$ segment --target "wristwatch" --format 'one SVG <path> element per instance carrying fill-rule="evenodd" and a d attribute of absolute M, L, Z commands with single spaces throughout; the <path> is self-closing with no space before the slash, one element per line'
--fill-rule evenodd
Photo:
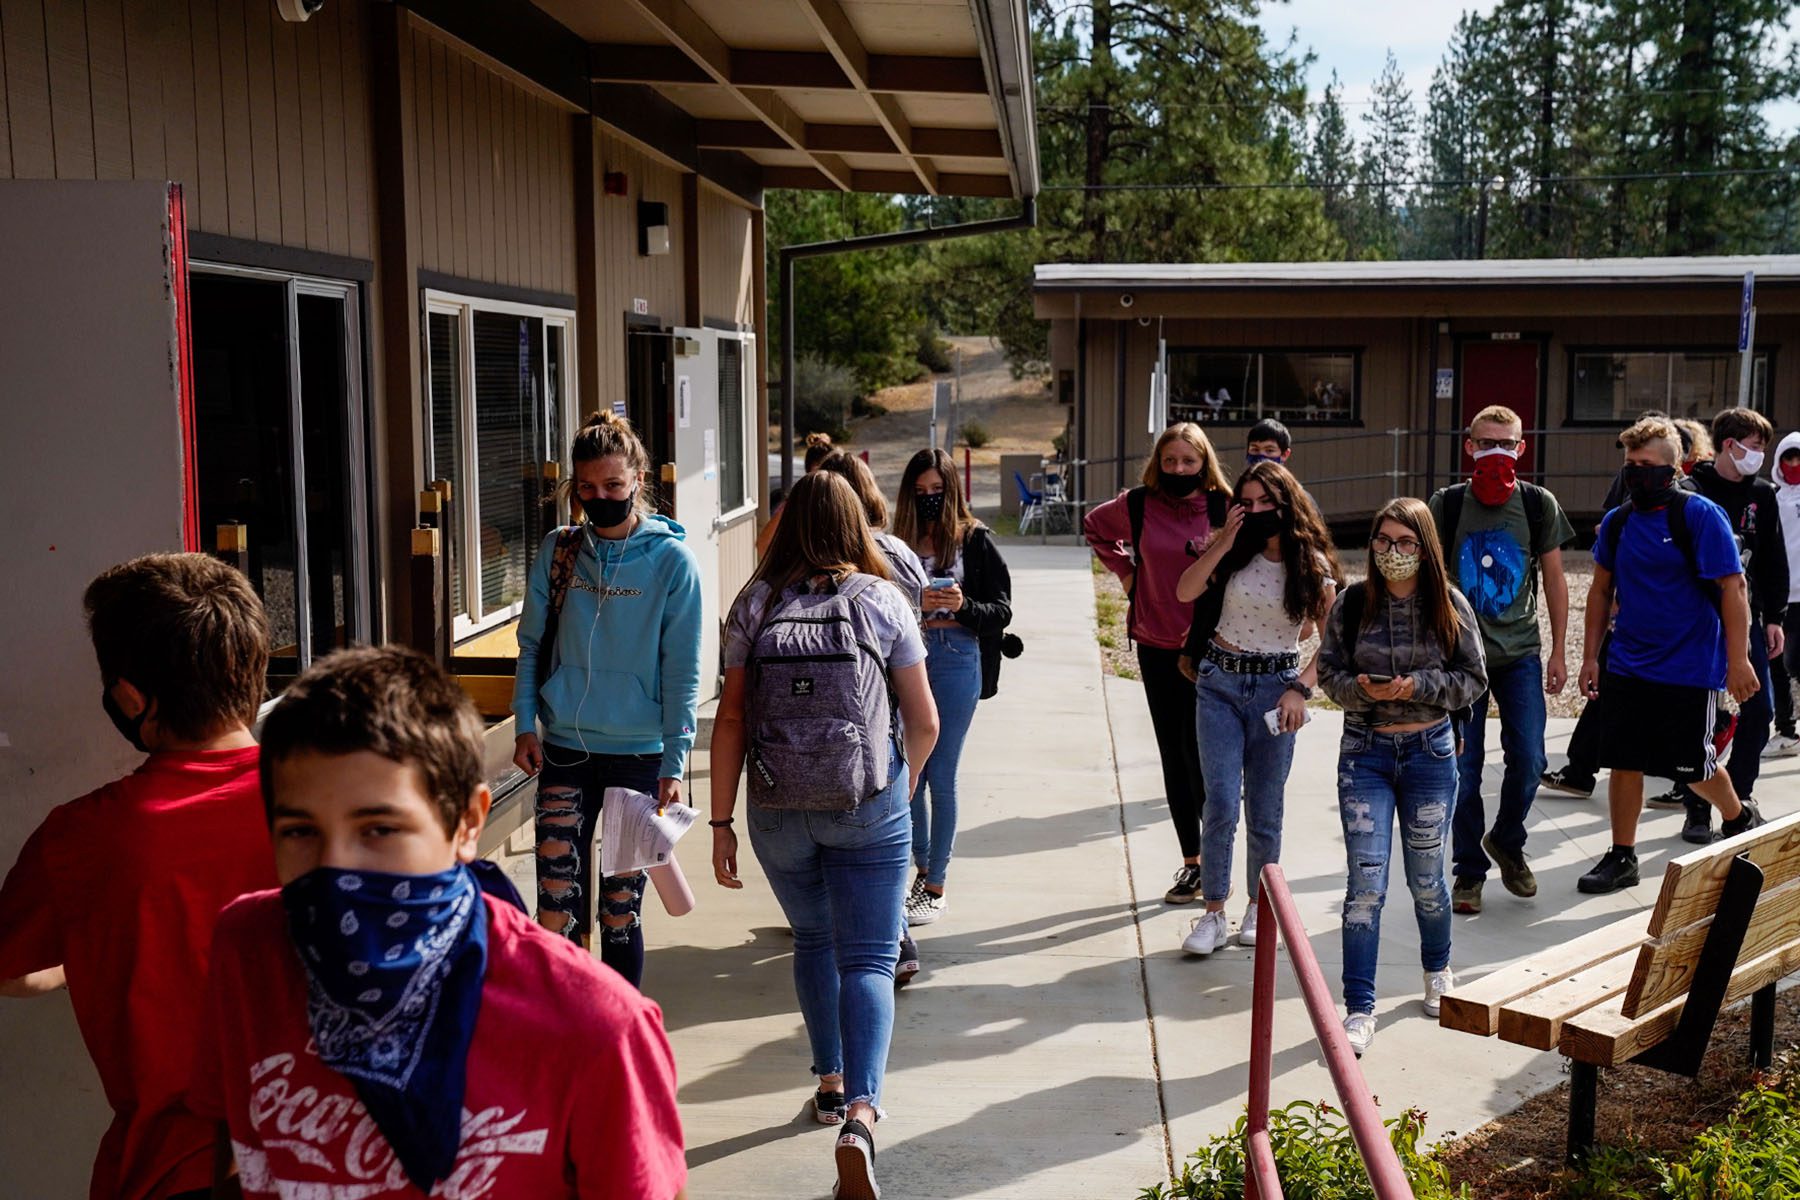
<path fill-rule="evenodd" d="M 1314 689 L 1297 680 L 1287 685 L 1287 690 L 1293 691 L 1299 693 L 1303 699 L 1310 700 L 1314 694 Z"/>

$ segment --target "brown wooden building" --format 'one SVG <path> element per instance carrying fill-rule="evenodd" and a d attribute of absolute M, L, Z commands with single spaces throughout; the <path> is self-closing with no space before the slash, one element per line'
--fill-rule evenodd
<path fill-rule="evenodd" d="M 1488 404 L 1503 403 L 1520 412 L 1529 431 L 1526 470 L 1576 513 L 1595 515 L 1618 460 L 1615 433 L 1648 407 L 1703 419 L 1736 402 L 1741 358 L 1737 351 L 1743 276 L 1755 271 L 1755 331 L 1751 401 L 1785 431 L 1800 424 L 1800 257 L 1237 264 L 1115 264 L 1039 266 L 1035 281 L 1037 314 L 1051 322 L 1052 360 L 1061 394 L 1073 404 L 1074 456 L 1090 464 L 1074 474 L 1088 501 L 1104 500 L 1135 479 L 1150 448 L 1149 395 L 1160 347 L 1167 356 L 1168 420 L 1193 419 L 1206 427 L 1231 475 L 1240 467 L 1247 428 L 1264 415 L 1282 420 L 1294 434 L 1294 468 L 1333 522 L 1359 523 L 1392 494 L 1424 495 L 1468 470 L 1460 438 L 1469 416 Z"/>
<path fill-rule="evenodd" d="M 660 503 L 685 527 L 709 589 L 708 654 L 715 654 L 722 609 L 748 575 L 767 492 L 763 191 L 773 187 L 1030 198 L 1038 187 L 1024 0 L 10 0 L 0 0 L 0 557 L 8 567 L 0 657 L 0 864 L 7 864 L 49 808 L 131 768 L 134 758 L 101 716 L 79 601 L 84 584 L 107 565 L 147 551 L 230 545 L 265 598 L 279 643 L 271 691 L 329 647 L 357 640 L 408 640 L 446 657 L 492 717 L 489 758 L 497 784 L 510 785 L 509 660 L 529 562 L 558 507 L 543 505 L 547 474 L 582 415 L 605 405 L 632 415 L 651 448 Z M 0 1006 L 8 1095 L 0 1101 L 0 1193 L 44 1197 L 82 1194 L 104 1109 L 64 1005 Z M 439 583 L 437 605 L 417 599 L 419 580 Z M 421 494 L 448 482 L 446 512 Z"/>

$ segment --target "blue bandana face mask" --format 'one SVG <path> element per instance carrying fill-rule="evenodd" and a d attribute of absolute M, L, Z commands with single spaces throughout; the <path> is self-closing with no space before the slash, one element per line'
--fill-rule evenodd
<path fill-rule="evenodd" d="M 453 1169 L 460 1140 L 468 1052 L 479 1011 L 487 951 L 487 912 L 477 874 L 462 864 L 435 875 L 401 875 L 320 867 L 282 888 L 290 935 L 308 977 L 307 1020 L 321 1062 L 347 1077 L 414 1185 L 427 1193 Z"/>

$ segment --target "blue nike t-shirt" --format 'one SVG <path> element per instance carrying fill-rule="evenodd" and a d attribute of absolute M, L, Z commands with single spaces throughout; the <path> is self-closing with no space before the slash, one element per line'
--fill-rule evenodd
<path fill-rule="evenodd" d="M 1616 557 L 1609 551 L 1611 526 L 1623 517 L 1622 507 L 1607 514 L 1594 548 L 1595 562 L 1614 573 L 1618 610 L 1606 666 L 1609 671 L 1651 682 L 1719 690 L 1726 684 L 1726 650 L 1714 589 L 1701 582 L 1742 574 L 1738 546 L 1723 509 L 1704 497 L 1688 495 L 1684 514 L 1692 539 L 1697 576 L 1670 533 L 1666 509 L 1632 513 L 1620 533 Z"/>

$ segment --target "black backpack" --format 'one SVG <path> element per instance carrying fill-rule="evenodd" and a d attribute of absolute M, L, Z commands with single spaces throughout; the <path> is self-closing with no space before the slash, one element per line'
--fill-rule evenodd
<path fill-rule="evenodd" d="M 1667 506 L 1667 519 L 1671 539 L 1683 555 L 1689 569 L 1706 594 L 1710 596 L 1715 606 L 1721 602 L 1717 583 L 1700 578 L 1692 531 L 1687 520 L 1685 509 L 1691 493 L 1677 489 L 1672 500 Z M 1617 556 L 1625 523 L 1636 510 L 1632 501 L 1628 499 L 1615 510 L 1619 515 L 1603 529 L 1609 555 L 1617 566 Z"/>
<path fill-rule="evenodd" d="M 1535 548 L 1541 544 L 1546 520 L 1545 512 L 1544 489 L 1522 480 L 1518 484 L 1528 526 L 1529 545 L 1525 551 L 1531 566 L 1528 585 L 1535 597 L 1539 584 L 1539 557 Z M 1451 561 L 1463 506 L 1470 485 L 1465 482 L 1444 487 L 1439 493 L 1442 516 L 1437 532 L 1442 554 L 1447 564 Z"/>
<path fill-rule="evenodd" d="M 1357 673 L 1356 654 L 1368 593 L 1366 581 L 1360 580 L 1346 586 L 1342 594 L 1343 656 L 1353 674 Z M 1464 731 L 1475 717 L 1474 705 L 1465 705 L 1449 713 L 1453 728 L 1453 733 L 1460 749 Z"/>
<path fill-rule="evenodd" d="M 1135 569 L 1141 560 L 1139 548 L 1145 521 L 1147 499 L 1150 489 L 1140 484 L 1126 492 L 1126 501 L 1130 530 L 1130 547 L 1134 570 L 1133 590 L 1127 601 L 1135 602 Z M 1226 492 L 1210 491 L 1207 495 L 1207 510 L 1210 527 L 1216 531 L 1225 521 L 1230 498 Z M 1133 636 L 1134 624 L 1132 613 L 1128 608 L 1127 619 L 1128 637 Z"/>

